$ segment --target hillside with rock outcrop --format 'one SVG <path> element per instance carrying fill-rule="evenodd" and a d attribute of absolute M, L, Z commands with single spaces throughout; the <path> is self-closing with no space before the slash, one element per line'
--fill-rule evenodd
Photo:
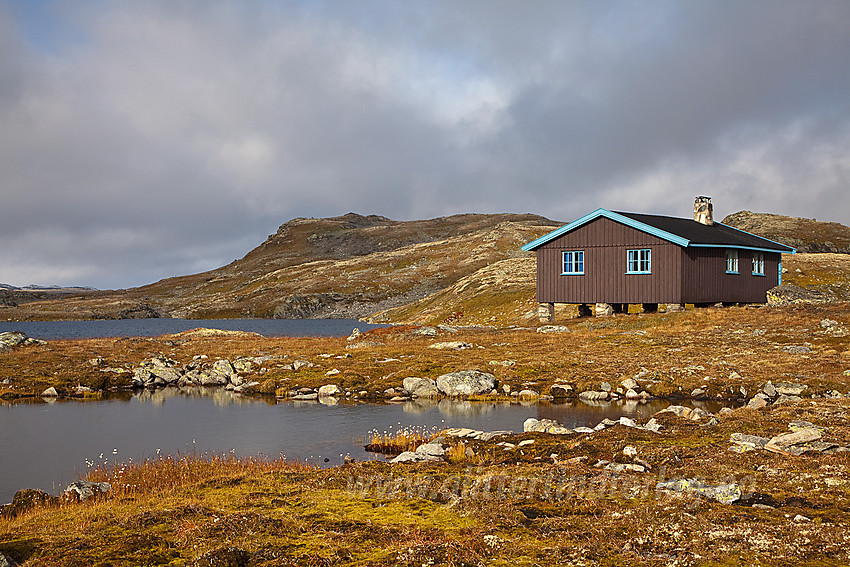
<path fill-rule="evenodd" d="M 833 253 L 850 254 L 850 227 L 836 222 L 827 222 L 811 219 L 764 213 L 756 213 L 744 210 L 727 216 L 722 220 L 723 224 L 796 248 L 798 253 Z"/>
<path fill-rule="evenodd" d="M 559 224 L 532 214 L 467 214 L 416 221 L 395 221 L 381 216 L 350 214 L 324 219 L 295 219 L 286 223 L 257 248 L 227 266 L 203 273 L 166 279 L 146 286 L 126 290 L 93 292 L 53 301 L 39 301 L 0 309 L 1 319 L 73 319 L 171 317 L 190 318 L 356 318 L 419 300 L 453 285 L 458 280 L 503 259 L 531 256 L 519 250 L 522 245 L 552 230 Z"/>

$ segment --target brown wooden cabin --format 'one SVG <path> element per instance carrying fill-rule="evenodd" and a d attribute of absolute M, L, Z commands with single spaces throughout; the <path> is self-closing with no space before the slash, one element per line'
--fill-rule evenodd
<path fill-rule="evenodd" d="M 765 303 L 767 291 L 781 282 L 781 253 L 796 253 L 794 248 L 712 221 L 710 198 L 697 197 L 694 219 L 611 211 L 600 208 L 522 247 L 526 251 L 535 251 L 537 258 L 537 300 L 542 304 L 610 304 L 617 311 L 627 310 L 628 304 L 643 304 L 646 310 L 653 310 L 660 304 Z"/>

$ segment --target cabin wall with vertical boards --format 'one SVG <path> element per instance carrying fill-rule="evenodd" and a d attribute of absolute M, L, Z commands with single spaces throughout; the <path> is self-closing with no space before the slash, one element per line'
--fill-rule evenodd
<path fill-rule="evenodd" d="M 752 275 L 752 260 L 754 251 L 738 249 L 738 274 L 726 274 L 726 248 L 688 248 L 683 251 L 682 270 L 682 294 L 684 303 L 712 303 L 717 302 L 740 303 L 766 303 L 766 292 L 777 285 L 780 254 L 764 252 L 764 276 Z"/>
<path fill-rule="evenodd" d="M 537 248 L 537 299 L 542 303 L 680 303 L 682 294 L 681 280 L 683 255 L 681 247 L 662 239 L 608 219 L 600 217 Z M 627 249 L 651 248 L 651 274 L 627 274 Z M 562 275 L 562 251 L 584 250 L 584 275 Z"/>

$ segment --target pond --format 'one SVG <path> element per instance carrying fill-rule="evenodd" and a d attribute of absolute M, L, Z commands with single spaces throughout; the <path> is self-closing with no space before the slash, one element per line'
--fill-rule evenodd
<path fill-rule="evenodd" d="M 214 320 L 156 318 L 148 319 L 61 321 L 30 321 L 22 322 L 0 321 L 0 332 L 19 331 L 33 338 L 44 340 L 114 337 L 160 336 L 166 334 L 173 334 L 201 327 L 228 330 L 255 332 L 268 337 L 291 336 L 348 336 L 355 326 L 362 331 L 385 326 L 363 323 L 355 319 L 224 319 Z"/>
<path fill-rule="evenodd" d="M 448 401 L 418 401 L 399 404 L 349 404 L 325 405 L 314 402 L 277 401 L 243 396 L 217 388 L 198 387 L 142 391 L 98 401 L 35 401 L 0 404 L 0 503 L 10 501 L 16 490 L 35 487 L 54 494 L 84 473 L 90 464 L 137 461 L 163 454 L 233 452 L 239 456 L 285 457 L 322 466 L 337 466 L 347 454 L 358 460 L 384 458 L 364 451 L 363 441 L 371 430 L 389 431 L 405 425 L 434 430 L 451 427 L 468 427 L 476 429 L 522 431 L 523 421 L 529 417 L 556 419 L 568 427 L 593 426 L 605 417 L 616 418 L 625 415 L 643 420 L 669 403 L 665 402 L 585 404 L 531 404 Z"/>

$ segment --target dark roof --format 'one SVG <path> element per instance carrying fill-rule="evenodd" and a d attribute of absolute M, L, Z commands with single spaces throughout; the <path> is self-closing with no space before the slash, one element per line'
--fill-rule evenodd
<path fill-rule="evenodd" d="M 606 218 L 656 236 L 682 246 L 746 248 L 766 251 L 792 254 L 796 252 L 794 248 L 718 223 L 708 226 L 691 219 L 665 216 L 622 212 L 615 212 L 600 208 L 523 246 L 522 250 L 531 251 L 556 238 L 600 217 Z"/>
<path fill-rule="evenodd" d="M 717 222 L 710 226 L 703 224 L 692 219 L 664 216 L 624 212 L 617 212 L 621 215 L 639 222 L 684 238 L 690 241 L 690 245 L 711 245 L 771 249 L 789 253 L 793 252 L 793 248 Z"/>

